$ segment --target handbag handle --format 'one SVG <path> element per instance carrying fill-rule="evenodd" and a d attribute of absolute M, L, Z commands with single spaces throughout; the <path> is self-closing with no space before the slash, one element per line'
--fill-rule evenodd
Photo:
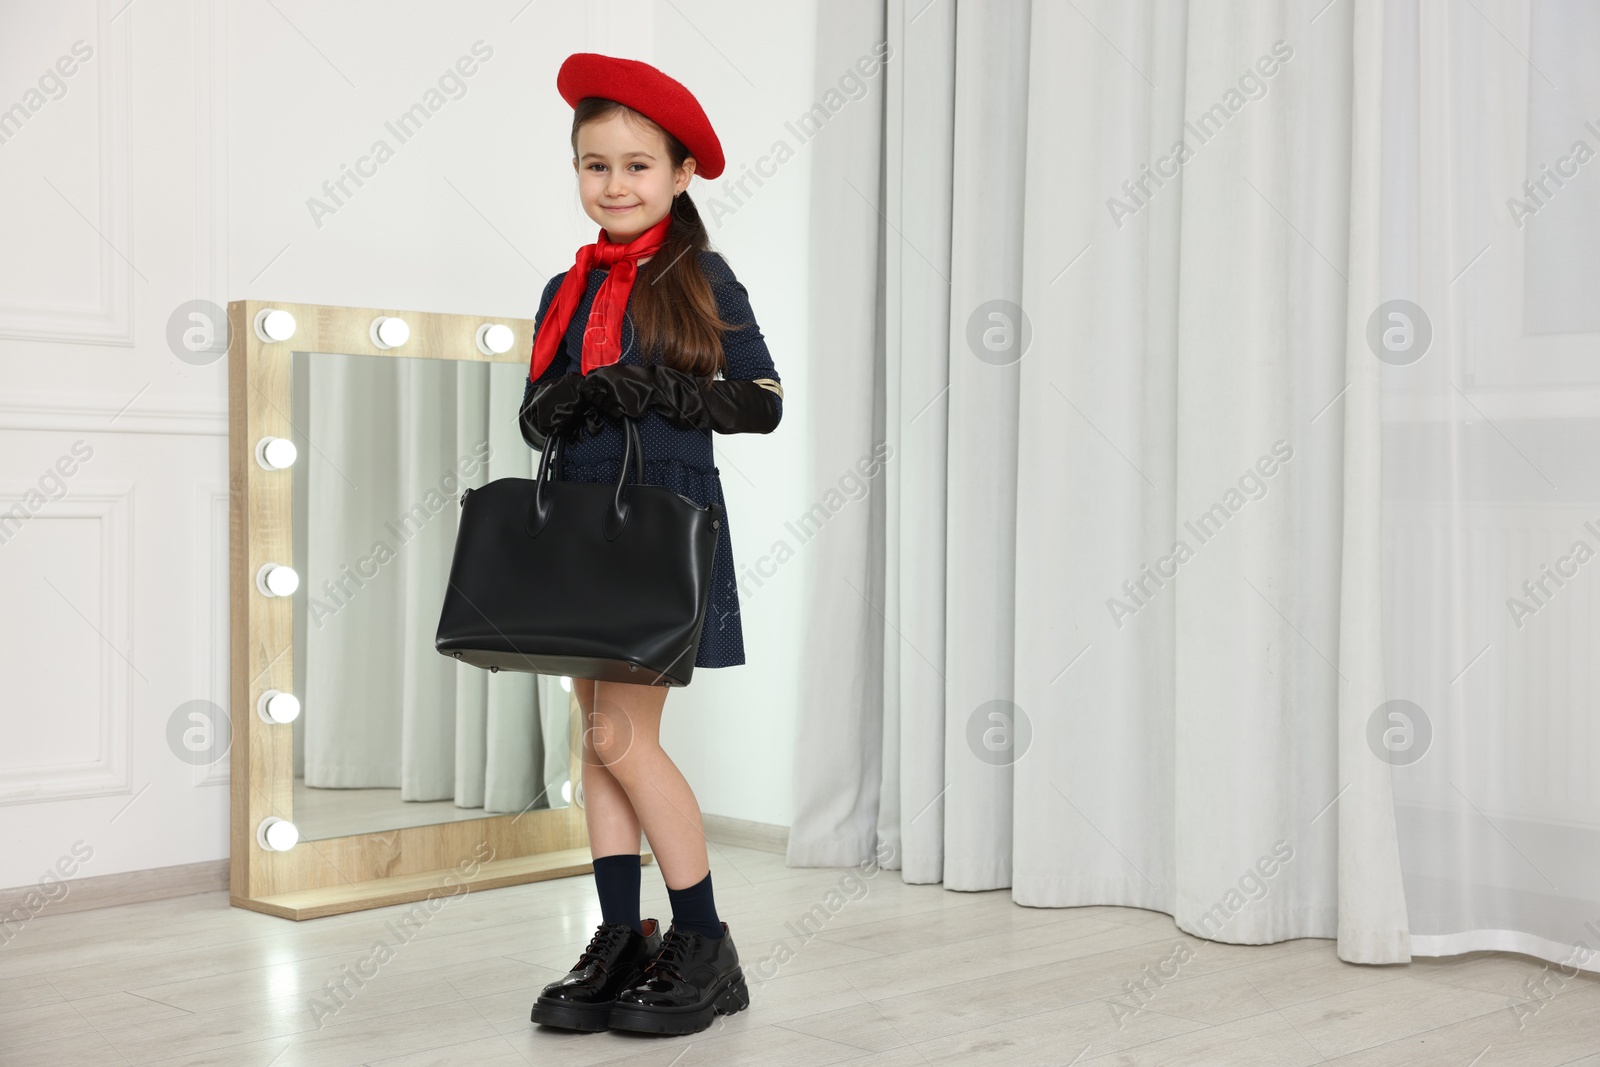
<path fill-rule="evenodd" d="M 602 533 L 609 542 L 620 536 L 631 511 L 623 497 L 629 465 L 633 465 L 638 483 L 644 482 L 643 450 L 636 419 L 623 415 L 625 448 L 611 506 L 602 517 Z M 525 526 L 530 538 L 538 535 L 549 521 L 552 502 L 545 491 L 553 462 L 558 473 L 562 470 L 562 458 L 565 438 L 556 435 L 551 446 L 543 451 Z"/>

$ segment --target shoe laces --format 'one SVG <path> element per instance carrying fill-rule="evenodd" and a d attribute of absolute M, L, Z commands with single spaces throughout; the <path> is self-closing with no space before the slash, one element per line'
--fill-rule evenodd
<path fill-rule="evenodd" d="M 647 965 L 641 977 L 641 981 L 646 981 L 659 975 L 668 975 L 680 981 L 687 981 L 680 969 L 689 948 L 689 939 L 673 925 L 664 936 L 661 947 Z"/>
<path fill-rule="evenodd" d="M 605 958 L 619 940 L 624 939 L 631 930 L 623 924 L 603 923 L 595 932 L 573 969 L 580 970 L 589 962 L 597 963 L 604 971 L 605 967 Z"/>

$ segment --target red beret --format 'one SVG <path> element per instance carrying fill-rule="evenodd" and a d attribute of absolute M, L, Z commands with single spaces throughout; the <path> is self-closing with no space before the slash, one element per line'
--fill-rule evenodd
<path fill-rule="evenodd" d="M 557 90 L 573 108 L 585 97 L 601 97 L 619 102 L 649 118 L 682 142 L 696 161 L 696 175 L 709 179 L 719 176 L 724 168 L 724 158 L 720 142 L 698 101 L 687 88 L 655 67 L 643 62 L 591 53 L 575 53 L 564 61 L 557 75 Z"/>

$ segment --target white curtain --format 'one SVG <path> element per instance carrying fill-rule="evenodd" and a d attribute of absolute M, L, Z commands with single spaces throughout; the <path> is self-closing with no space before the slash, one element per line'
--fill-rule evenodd
<path fill-rule="evenodd" d="M 1383 298 L 1410 300 L 1409 319 L 1388 320 L 1396 344 L 1383 371 L 1384 589 L 1388 696 L 1397 701 L 1394 783 L 1414 952 L 1433 956 L 1497 948 L 1600 971 L 1600 725 L 1596 710 L 1600 601 L 1593 560 L 1600 552 L 1600 420 L 1600 250 L 1600 69 L 1600 7 L 1580 0 L 1468 6 L 1425 3 L 1387 8 L 1385 19 Z"/>
<path fill-rule="evenodd" d="M 1550 339 L 1531 341 L 1524 295 L 1537 285 L 1502 202 L 1536 169 L 1527 123 L 1547 123 L 1552 162 L 1597 111 L 1581 65 L 1598 38 L 1556 4 L 1551 45 L 1571 57 L 1572 118 L 1554 124 L 1527 95 L 1540 22 L 1516 5 L 1326 3 L 887 3 L 886 21 L 832 10 L 818 82 L 886 36 L 885 107 L 836 117 L 813 159 L 818 227 L 831 234 L 813 272 L 818 389 L 828 394 L 818 482 L 883 440 L 888 456 L 873 510 L 833 519 L 808 561 L 827 626 L 813 629 L 800 735 L 791 864 L 858 864 L 881 839 L 906 880 L 972 891 L 1006 886 L 1027 906 L 1115 904 L 1162 910 L 1193 935 L 1235 943 L 1336 937 L 1341 959 L 1375 964 L 1490 947 L 1568 961 L 1600 908 L 1588 660 L 1593 640 L 1581 570 L 1519 638 L 1452 679 L 1484 645 L 1511 641 L 1504 597 L 1581 535 L 1578 515 L 1595 518 L 1594 423 L 1569 389 L 1596 377 L 1567 319 L 1585 300 L 1562 271 L 1593 270 L 1594 242 L 1574 238 L 1548 253 Z M 1433 350 L 1412 365 L 1398 351 L 1415 316 L 1398 299 L 1429 309 Z M 1462 272 L 1491 239 L 1504 246 L 1493 272 Z M 1547 359 L 1510 354 L 1543 343 Z"/>
<path fill-rule="evenodd" d="M 302 772 L 307 786 L 329 788 L 398 787 L 403 801 L 453 800 L 458 807 L 500 812 L 559 806 L 568 774 L 569 703 L 556 678 L 519 672 L 490 673 L 443 658 L 432 645 L 454 550 L 461 490 L 502 477 L 533 477 L 538 456 L 522 440 L 515 421 L 526 372 L 518 364 L 314 354 L 297 356 L 296 407 L 302 461 L 297 464 L 297 536 L 303 580 L 297 614 L 297 687 L 304 699 Z"/>

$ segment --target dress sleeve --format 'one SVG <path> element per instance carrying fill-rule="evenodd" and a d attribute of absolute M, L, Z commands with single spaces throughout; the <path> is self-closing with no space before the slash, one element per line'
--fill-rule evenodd
<path fill-rule="evenodd" d="M 760 328 L 755 319 L 746 288 L 736 277 L 727 262 L 719 253 L 707 251 L 700 254 L 701 267 L 711 285 L 717 301 L 719 316 L 726 322 L 734 324 L 735 328 L 725 333 L 722 338 L 726 362 L 723 376 L 725 380 L 745 380 L 752 381 L 773 394 L 780 419 L 782 414 L 782 384 Z"/>
<path fill-rule="evenodd" d="M 525 407 L 537 387 L 559 376 L 564 372 L 567 361 L 564 357 L 564 349 L 559 349 L 557 355 L 540 375 L 537 381 L 531 380 L 526 383 L 523 405 Z M 535 317 L 535 332 L 536 336 L 556 292 L 564 279 L 566 272 L 562 272 L 551 277 L 544 288 L 540 305 Z"/>

